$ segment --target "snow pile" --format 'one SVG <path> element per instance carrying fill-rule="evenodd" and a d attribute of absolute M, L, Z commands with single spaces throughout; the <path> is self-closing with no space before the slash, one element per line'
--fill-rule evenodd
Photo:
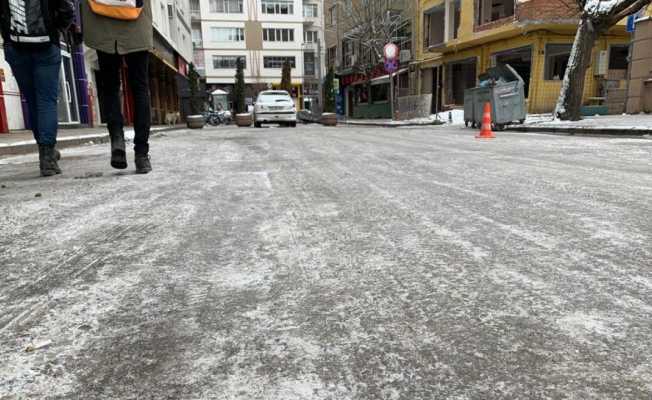
<path fill-rule="evenodd" d="M 450 123 L 452 117 L 452 125 L 463 125 L 465 121 L 464 118 L 464 110 L 458 109 L 453 109 L 455 110 L 440 112 L 441 113 L 430 115 L 430 119 L 434 120 L 438 120 L 445 123 Z"/>
<path fill-rule="evenodd" d="M 587 13 L 593 15 L 606 15 L 611 14 L 614 8 L 626 2 L 626 0 L 588 0 L 585 5 L 584 10 Z"/>

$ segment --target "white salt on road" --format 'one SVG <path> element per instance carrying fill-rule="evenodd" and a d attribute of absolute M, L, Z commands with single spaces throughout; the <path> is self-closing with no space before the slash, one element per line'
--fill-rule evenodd
<path fill-rule="evenodd" d="M 0 159 L 0 266 L 0 399 L 364 399 L 647 399 L 652 397 L 652 201 L 652 141 L 563 137 L 504 133 L 495 141 L 475 141 L 473 131 L 445 128 L 377 129 L 312 127 L 291 129 L 219 129 L 173 133 L 152 141 L 153 174 L 116 173 L 108 167 L 107 145 L 64 150 L 62 177 L 39 179 L 34 155 Z M 37 343 L 49 344 L 29 352 L 24 350 Z"/>

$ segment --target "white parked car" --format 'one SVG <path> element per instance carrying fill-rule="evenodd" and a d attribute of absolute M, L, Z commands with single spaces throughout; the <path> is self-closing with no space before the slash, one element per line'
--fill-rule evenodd
<path fill-rule="evenodd" d="M 254 109 L 254 126 L 258 128 L 264 123 L 277 123 L 284 126 L 296 127 L 297 115 L 296 108 L 293 100 L 287 91 L 278 90 L 262 91 L 257 98 Z"/>

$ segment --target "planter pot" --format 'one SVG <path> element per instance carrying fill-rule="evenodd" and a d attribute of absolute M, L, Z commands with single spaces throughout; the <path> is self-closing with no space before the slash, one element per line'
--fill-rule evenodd
<path fill-rule="evenodd" d="M 336 126 L 337 124 L 337 118 L 336 114 L 332 113 L 323 113 L 320 119 L 320 123 L 325 126 Z"/>
<path fill-rule="evenodd" d="M 201 129 L 204 127 L 205 123 L 205 119 L 203 115 L 190 115 L 186 117 L 187 125 L 187 127 L 191 129 Z"/>
<path fill-rule="evenodd" d="M 249 127 L 252 125 L 253 121 L 252 114 L 248 113 L 245 113 L 241 114 L 236 114 L 235 119 L 236 125 L 239 127 Z"/>

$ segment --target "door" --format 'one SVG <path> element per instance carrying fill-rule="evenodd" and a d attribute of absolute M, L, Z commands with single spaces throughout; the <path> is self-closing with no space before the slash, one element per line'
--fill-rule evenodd
<path fill-rule="evenodd" d="M 61 68 L 59 80 L 58 118 L 59 124 L 75 124 L 79 123 L 79 112 L 77 94 L 75 88 L 75 79 L 73 69 L 72 59 L 70 53 L 62 49 L 62 55 Z"/>

